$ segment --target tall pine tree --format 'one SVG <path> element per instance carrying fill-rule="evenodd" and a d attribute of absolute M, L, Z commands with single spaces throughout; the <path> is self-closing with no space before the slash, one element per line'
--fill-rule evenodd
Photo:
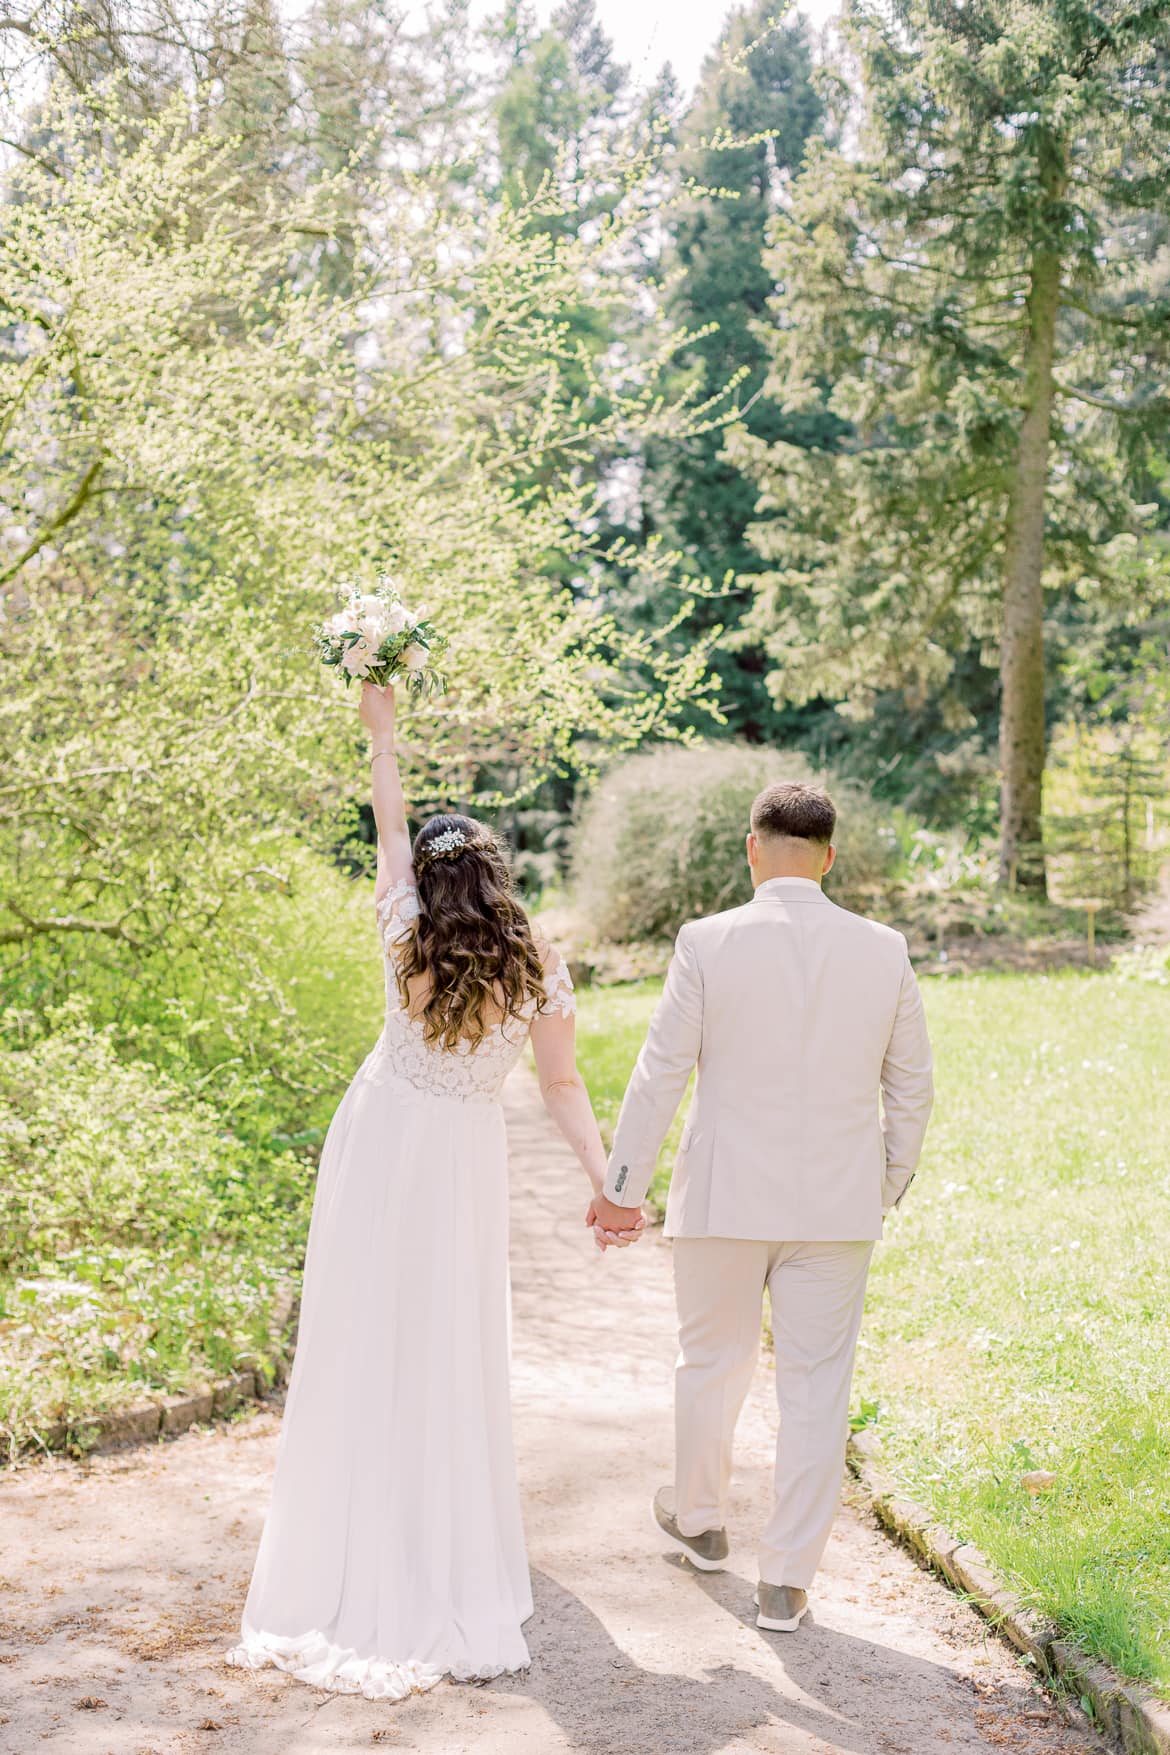
<path fill-rule="evenodd" d="M 767 346 L 756 332 L 774 285 L 762 258 L 784 178 L 797 169 L 822 110 L 811 80 L 810 46 L 803 21 L 782 27 L 770 25 L 773 0 L 755 0 L 731 14 L 707 58 L 680 132 L 680 170 L 697 191 L 672 212 L 668 245 L 661 265 L 670 320 L 696 336 L 680 353 L 680 367 L 690 375 L 698 400 L 717 396 L 734 381 L 733 401 L 706 430 L 648 451 L 642 492 L 644 526 L 687 553 L 697 574 L 718 582 L 758 570 L 759 559 L 744 537 L 759 493 L 756 484 L 724 455 L 724 418 L 738 410 L 750 432 L 765 444 L 823 442 L 838 424 L 822 410 L 788 415 L 766 390 Z M 729 728 L 757 741 L 774 729 L 775 712 L 763 680 L 766 667 L 761 643 L 741 644 L 731 637 L 717 659 Z M 746 585 L 730 581 L 728 592 L 705 606 L 705 620 L 734 630 L 753 596 Z"/>
<path fill-rule="evenodd" d="M 739 434 L 733 455 L 760 480 L 766 517 L 753 538 L 768 563 L 752 620 L 772 654 L 774 693 L 792 701 L 830 694 L 864 715 L 884 688 L 903 688 L 910 698 L 946 690 L 955 658 L 977 640 L 1000 669 L 1001 873 L 1041 892 L 1045 885 L 1041 817 L 1045 759 L 1045 603 L 1072 594 L 1102 601 L 1133 586 L 1133 552 L 1118 545 L 1145 532 L 1149 452 L 1169 414 L 1170 301 L 1142 242 L 1170 213 L 1170 0 L 1135 7 L 1120 0 L 903 0 L 890 14 L 853 0 L 846 21 L 865 87 L 856 152 L 819 147 L 794 188 L 768 260 L 775 279 L 772 392 L 789 410 L 828 408 L 849 425 L 837 447 L 817 454 Z"/>

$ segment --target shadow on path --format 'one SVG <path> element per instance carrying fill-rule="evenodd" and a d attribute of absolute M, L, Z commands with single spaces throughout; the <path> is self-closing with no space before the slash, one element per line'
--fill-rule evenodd
<path fill-rule="evenodd" d="M 938 1751 L 990 1750 L 1003 1744 L 955 1728 L 951 1712 L 961 1698 L 969 1711 L 970 1689 L 943 1667 L 890 1648 L 818 1625 L 811 1613 L 795 1635 L 767 1638 L 774 1649 L 775 1681 L 736 1664 L 721 1663 L 698 1676 L 639 1667 L 619 1646 L 600 1619 L 571 1591 L 546 1573 L 533 1570 L 535 1613 L 527 1628 L 533 1664 L 527 1675 L 493 1683 L 492 1693 L 526 1695 L 557 1724 L 570 1747 L 591 1755 L 663 1755 L 712 1755 L 731 1746 L 781 1750 L 825 1746 L 854 1755 L 879 1755 L 921 1745 L 923 1699 L 937 1698 Z M 692 1584 L 755 1635 L 755 1612 L 749 1588 L 733 1574 L 695 1575 L 679 1561 L 663 1563 L 687 1572 Z M 1020 1689 L 986 1690 L 988 1716 L 1020 1713 Z M 908 1697 L 916 1701 L 915 1723 L 904 1730 L 919 1741 L 908 1745 L 899 1739 L 901 1705 Z M 757 1745 L 749 1733 L 772 1729 Z"/>

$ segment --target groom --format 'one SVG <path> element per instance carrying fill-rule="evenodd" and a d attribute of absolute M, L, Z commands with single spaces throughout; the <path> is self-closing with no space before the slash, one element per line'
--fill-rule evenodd
<path fill-rule="evenodd" d="M 834 864 L 835 807 L 822 789 L 782 782 L 762 791 L 752 807 L 746 851 L 755 895 L 750 904 L 682 926 L 663 992 L 623 1101 L 604 1189 L 589 1211 L 601 1235 L 630 1230 L 693 1067 L 699 1075 L 674 1167 L 664 1229 L 671 1238 L 681 1346 L 676 1372 L 676 1473 L 654 1499 L 654 1518 L 672 1545 L 703 1570 L 719 1570 L 729 1552 L 724 1519 L 734 1428 L 758 1355 L 763 1291 L 770 1291 L 780 1423 L 772 1507 L 760 1550 L 757 1624 L 771 1630 L 796 1628 L 834 1520 L 842 1475 L 852 1370 L 870 1257 L 886 1211 L 899 1203 L 915 1171 L 932 1103 L 931 1055 L 920 995 L 902 934 L 837 907 L 822 892 L 821 880 Z"/>

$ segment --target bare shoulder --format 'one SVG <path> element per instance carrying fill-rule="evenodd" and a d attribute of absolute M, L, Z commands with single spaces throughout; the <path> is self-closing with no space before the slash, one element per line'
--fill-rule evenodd
<path fill-rule="evenodd" d="M 534 945 L 546 977 L 554 973 L 557 968 L 564 960 L 560 952 L 547 935 L 536 923 L 529 923 Z"/>

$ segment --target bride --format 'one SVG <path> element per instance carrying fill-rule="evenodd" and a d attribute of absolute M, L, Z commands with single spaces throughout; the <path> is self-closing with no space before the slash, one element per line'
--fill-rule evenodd
<path fill-rule="evenodd" d="M 462 815 L 427 820 L 411 847 L 396 755 L 394 692 L 366 682 L 359 713 L 371 736 L 372 801 L 378 834 L 376 913 L 385 966 L 386 1010 L 383 1032 L 342 1099 L 324 1142 L 308 1239 L 298 1339 L 278 1444 L 273 1492 L 231 1663 L 250 1668 L 273 1665 L 318 1688 L 397 1700 L 443 1679 L 484 1680 L 530 1661 L 521 1625 L 533 1611 L 513 1457 L 508 1371 L 507 1159 L 500 1088 L 530 1038 L 546 1106 L 598 1192 L 606 1174 L 605 1150 L 574 1058 L 575 1000 L 566 963 L 535 935 L 512 890 L 501 847 L 488 827 Z"/>

